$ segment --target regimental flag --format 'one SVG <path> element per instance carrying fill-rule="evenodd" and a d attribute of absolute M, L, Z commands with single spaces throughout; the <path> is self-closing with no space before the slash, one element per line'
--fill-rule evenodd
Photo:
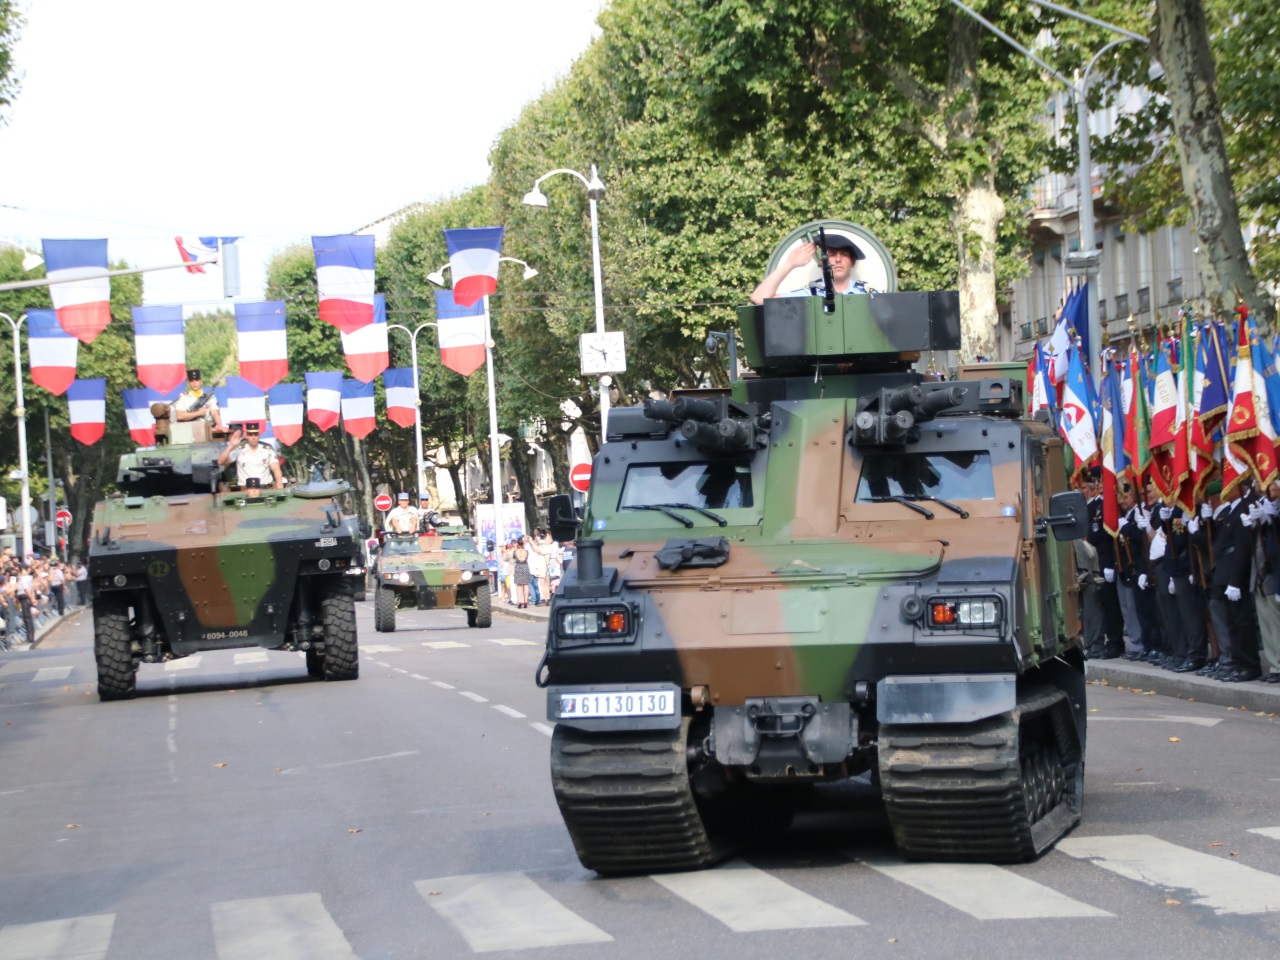
<path fill-rule="evenodd" d="M 385 390 L 387 414 L 388 419 L 403 427 L 412 427 L 415 423 L 418 397 L 412 368 L 389 368 L 382 373 Z"/>
<path fill-rule="evenodd" d="M 1199 325 L 1196 337 L 1195 360 L 1193 379 L 1191 417 L 1189 428 L 1189 444 L 1191 452 L 1191 498 L 1193 502 L 1202 499 L 1207 485 L 1215 470 L 1214 447 L 1211 433 L 1206 433 L 1201 412 L 1203 408 L 1207 381 L 1206 366 L 1210 342 L 1215 325 L 1207 321 Z"/>
<path fill-rule="evenodd" d="M 76 379 L 67 387 L 66 395 L 68 400 L 70 419 L 70 431 L 73 438 L 85 445 L 93 445 L 104 436 L 105 428 L 106 378 L 94 378 L 92 379 Z"/>
<path fill-rule="evenodd" d="M 1150 469 L 1151 457 L 1149 438 L 1149 419 L 1147 401 L 1149 393 L 1145 365 L 1136 348 L 1130 346 L 1129 367 L 1132 395 L 1128 410 L 1125 439 L 1127 446 L 1127 457 L 1131 475 L 1136 486 L 1142 487 Z"/>
<path fill-rule="evenodd" d="M 440 344 L 442 365 L 467 377 L 485 362 L 485 347 L 487 331 L 487 319 L 483 301 L 468 307 L 459 306 L 452 291 L 439 290 L 435 292 L 436 306 L 437 332 Z"/>
<path fill-rule="evenodd" d="M 1248 356 L 1252 377 L 1252 394 L 1258 433 L 1250 446 L 1250 463 L 1260 490 L 1265 490 L 1269 484 L 1277 479 L 1276 443 L 1277 433 L 1269 403 L 1268 384 L 1253 355 L 1253 345 L 1259 345 L 1266 362 L 1270 361 L 1266 347 L 1258 343 L 1257 331 L 1249 316 L 1247 306 L 1241 304 L 1236 311 L 1251 343 Z M 1241 363 L 1241 357 L 1237 356 L 1237 368 Z"/>
<path fill-rule="evenodd" d="M 1276 366 L 1276 359 L 1266 338 L 1260 334 L 1251 319 L 1249 324 L 1252 354 L 1255 373 L 1255 384 L 1259 375 L 1264 385 L 1264 390 L 1269 410 L 1273 433 L 1280 435 L 1280 374 Z"/>
<path fill-rule="evenodd" d="M 1179 347 L 1179 362 L 1175 380 L 1177 392 L 1176 405 L 1175 440 L 1173 451 L 1173 499 L 1189 517 L 1195 509 L 1194 484 L 1194 452 L 1190 442 L 1192 398 L 1194 387 L 1194 350 L 1189 316 L 1184 312 Z"/>
<path fill-rule="evenodd" d="M 1222 475 L 1221 479 L 1222 487 L 1222 494 L 1224 498 L 1236 485 L 1250 476 L 1251 472 L 1249 464 L 1239 458 L 1229 444 L 1223 444 Z"/>
<path fill-rule="evenodd" d="M 230 375 L 226 379 L 227 400 L 222 409 L 223 422 L 229 424 L 233 423 L 242 424 L 252 422 L 265 423 L 267 419 L 265 392 L 248 380 L 239 376 Z"/>
<path fill-rule="evenodd" d="M 1083 357 L 1090 357 L 1091 345 L 1088 338 L 1089 332 L 1088 312 L 1089 306 L 1089 291 L 1087 282 L 1072 293 L 1063 308 L 1062 319 L 1066 322 L 1069 332 L 1073 330 Z"/>
<path fill-rule="evenodd" d="M 161 393 L 169 391 L 185 382 L 185 339 L 182 306 L 136 306 L 131 308 L 135 339 L 135 350 L 138 378 L 141 383 Z"/>
<path fill-rule="evenodd" d="M 1052 409 L 1053 404 L 1050 398 L 1050 374 L 1045 354 L 1041 344 L 1037 341 L 1028 369 L 1028 382 L 1030 386 L 1028 415 L 1033 415 L 1040 409 Z"/>
<path fill-rule="evenodd" d="M 79 341 L 63 329 L 59 322 L 55 311 L 51 309 L 30 309 L 27 313 L 29 362 L 32 382 L 55 395 L 63 395 L 75 378 L 77 365 Z"/>
<path fill-rule="evenodd" d="M 449 255 L 454 301 L 461 306 L 469 307 L 496 290 L 504 227 L 485 227 L 444 230 Z"/>
<path fill-rule="evenodd" d="M 271 428 L 276 438 L 284 445 L 291 446 L 299 440 L 303 434 L 304 412 L 303 384 L 279 384 L 270 388 L 268 395 Z"/>
<path fill-rule="evenodd" d="M 343 377 L 341 371 L 305 373 L 307 420 L 323 431 L 327 431 L 338 424 L 340 417 Z"/>
<path fill-rule="evenodd" d="M 1101 402 L 1101 435 L 1100 439 L 1102 478 L 1102 517 L 1104 529 L 1113 537 L 1118 533 L 1119 521 L 1117 478 L 1119 471 L 1117 467 L 1117 442 L 1116 429 L 1119 398 L 1118 382 L 1113 366 L 1104 359 L 1104 377 L 1100 386 Z"/>
<path fill-rule="evenodd" d="M 141 446 L 154 446 L 156 441 L 155 432 L 155 419 L 151 412 L 151 404 L 158 395 L 152 390 L 146 387 L 121 390 L 129 433 L 134 442 Z"/>
<path fill-rule="evenodd" d="M 1116 351 L 1110 348 L 1105 351 L 1107 355 L 1105 370 L 1110 379 L 1110 383 L 1114 439 L 1115 474 L 1118 480 L 1125 478 L 1130 474 L 1126 443 L 1127 439 L 1126 400 L 1124 385 L 1127 363 L 1122 360 L 1116 361 Z"/>
<path fill-rule="evenodd" d="M 342 332 L 341 338 L 348 367 L 355 378 L 366 383 L 372 383 L 389 365 L 389 350 L 385 300 L 384 295 L 376 295 L 375 300 L 375 320 L 352 332 Z"/>
<path fill-rule="evenodd" d="M 1062 408 L 1059 415 L 1059 428 L 1064 438 L 1073 451 L 1080 467 L 1084 467 L 1098 452 L 1097 434 L 1092 414 L 1087 379 L 1080 353 L 1077 345 L 1071 349 L 1067 376 L 1064 385 Z"/>
<path fill-rule="evenodd" d="M 1226 427 L 1226 448 L 1237 459 L 1258 477 L 1263 486 L 1275 477 L 1275 455 L 1274 438 L 1267 437 L 1262 431 L 1263 422 L 1269 427 L 1269 411 L 1265 410 L 1265 387 L 1260 397 L 1254 395 L 1254 374 L 1245 316 L 1241 315 L 1238 324 L 1238 343 L 1233 381 L 1233 392 L 1231 408 Z M 1237 475 L 1231 477 L 1232 485 L 1240 481 L 1239 468 L 1235 467 L 1231 472 Z M 1223 497 L 1230 491 L 1224 476 Z M 1258 408 L 1259 402 L 1264 408 L 1261 412 Z"/>
<path fill-rule="evenodd" d="M 1203 436 L 1210 439 L 1218 429 L 1229 410 L 1232 384 L 1231 369 L 1232 355 L 1228 333 L 1221 322 L 1205 322 L 1200 329 L 1204 340 L 1204 377 L 1200 403 L 1200 417 Z"/>
<path fill-rule="evenodd" d="M 50 296 L 60 324 L 66 332 L 86 344 L 91 343 L 111 321 L 110 304 L 110 279 L 106 276 L 91 276 L 104 273 L 108 268 L 108 248 L 106 239 L 79 240 L 75 239 L 51 240 L 42 240 L 47 279 L 54 281 L 49 287 Z"/>
<path fill-rule="evenodd" d="M 1151 429 L 1150 440 L 1153 450 L 1174 443 L 1176 438 L 1177 398 L 1177 387 L 1170 361 L 1167 343 L 1161 342 L 1157 344 L 1154 389 L 1151 408 Z"/>
<path fill-rule="evenodd" d="M 235 308 L 240 376 L 262 390 L 268 390 L 287 376 L 289 370 L 285 320 L 285 301 L 265 301 L 264 302 L 236 303 Z"/>
<path fill-rule="evenodd" d="M 312 236 L 317 273 L 320 319 L 344 333 L 352 333 L 375 322 L 374 298 L 375 292 L 375 238 L 371 235 Z"/>
<path fill-rule="evenodd" d="M 1056 326 L 1050 339 L 1046 353 L 1050 362 L 1050 370 L 1053 384 L 1060 384 L 1065 380 L 1069 367 L 1069 357 L 1072 340 L 1067 317 L 1067 307 L 1078 294 L 1073 290 L 1058 312 Z"/>
<path fill-rule="evenodd" d="M 176 236 L 175 241 L 183 262 L 189 264 L 185 269 L 190 274 L 202 274 L 206 272 L 203 265 L 195 261 L 216 257 L 218 252 L 217 237 L 201 238 L 194 240 Z M 213 240 L 212 244 L 206 243 Z"/>
<path fill-rule="evenodd" d="M 375 396 L 375 383 L 356 380 L 343 380 L 341 401 L 343 428 L 348 433 L 358 438 L 365 438 L 376 427 Z"/>

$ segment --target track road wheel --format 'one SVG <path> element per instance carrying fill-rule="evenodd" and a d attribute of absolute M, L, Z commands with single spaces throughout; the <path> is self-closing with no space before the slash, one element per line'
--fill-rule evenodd
<path fill-rule="evenodd" d="M 326 681 L 352 680 L 359 676 L 358 649 L 354 602 L 349 594 L 340 590 L 333 590 L 325 595 L 321 602 L 321 612 L 324 635 L 324 655 L 322 661 L 323 676 Z"/>
<path fill-rule="evenodd" d="M 374 617 L 375 629 L 381 632 L 394 632 L 396 628 L 396 595 L 394 591 L 379 586 L 375 596 L 375 604 Z"/>
<path fill-rule="evenodd" d="M 133 659 L 127 599 L 114 597 L 103 597 L 94 601 L 94 645 L 98 679 L 98 692 L 101 701 L 132 699 L 136 692 L 136 677 Z"/>
<path fill-rule="evenodd" d="M 316 649 L 309 649 L 305 651 L 306 666 L 308 675 L 314 678 L 323 678 L 323 668 L 324 658 Z"/>
<path fill-rule="evenodd" d="M 477 589 L 475 597 L 476 604 L 474 620 L 474 625 L 481 628 L 490 628 L 492 623 L 492 612 L 490 588 L 488 584 L 484 583 Z M 468 611 L 468 622 L 471 626 L 472 618 L 472 612 Z"/>

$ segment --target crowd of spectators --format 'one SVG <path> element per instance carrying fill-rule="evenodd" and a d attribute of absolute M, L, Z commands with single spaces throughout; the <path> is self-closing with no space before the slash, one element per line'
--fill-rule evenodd
<path fill-rule="evenodd" d="M 497 589 L 499 601 L 518 607 L 549 605 L 551 596 L 559 585 L 565 557 L 565 547 L 553 540 L 548 532 L 540 528 L 534 534 L 512 539 L 501 547 L 503 578 Z M 491 560 L 491 571 L 497 568 L 496 560 Z"/>
<path fill-rule="evenodd" d="M 69 563 L 53 558 L 34 557 L 24 566 L 8 546 L 0 554 L 0 645 L 7 649 L 31 642 L 45 623 L 66 613 L 69 609 L 90 603 L 88 569 L 79 560 Z"/>

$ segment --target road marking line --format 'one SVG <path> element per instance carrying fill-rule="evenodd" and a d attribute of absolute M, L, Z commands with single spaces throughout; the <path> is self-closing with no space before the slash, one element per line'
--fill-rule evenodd
<path fill-rule="evenodd" d="M 195 655 L 182 659 L 166 661 L 163 668 L 167 672 L 174 672 L 186 670 L 193 670 L 199 667 L 203 659 L 202 655 Z"/>
<path fill-rule="evenodd" d="M 735 861 L 722 867 L 694 872 L 654 875 L 650 878 L 736 932 L 828 927 L 847 927 L 864 925 L 865 921 L 803 892 L 768 874 L 741 861 Z"/>
<path fill-rule="evenodd" d="M 264 651 L 237 653 L 234 656 L 234 665 L 242 665 L 265 662 L 269 661 L 269 655 Z"/>
<path fill-rule="evenodd" d="M 514 638 L 482 638 L 487 642 L 500 645 L 507 646 L 527 645 L 536 646 L 543 646 L 544 644 L 526 640 Z"/>
<path fill-rule="evenodd" d="M 368 653 L 383 653 L 400 652 L 401 648 L 396 646 L 380 644 L 372 644 L 370 645 L 362 645 L 363 650 Z"/>
<path fill-rule="evenodd" d="M 315 765 L 311 767 L 294 767 L 281 770 L 280 774 L 294 774 L 311 769 L 318 770 L 336 769 L 361 764 L 418 755 L 418 750 L 407 750 L 389 754 Z"/>
<path fill-rule="evenodd" d="M 554 732 L 554 728 L 546 723 L 538 722 L 532 722 L 529 726 L 549 737 L 553 736 Z"/>
<path fill-rule="evenodd" d="M 416 679 L 423 680 L 429 680 L 429 678 L 415 673 L 410 675 L 411 677 Z"/>
<path fill-rule="evenodd" d="M 526 715 L 512 708 L 499 704 L 495 704 L 492 708 L 510 717 L 517 719 L 524 719 Z"/>
<path fill-rule="evenodd" d="M 69 676 L 72 670 L 72 666 L 57 666 L 55 667 L 46 667 L 38 669 L 32 677 L 32 682 L 63 680 Z"/>
<path fill-rule="evenodd" d="M 309 893 L 214 903 L 211 907 L 215 943 L 219 960 L 260 960 L 266 956 L 276 960 L 355 960 L 356 954 L 325 907 L 319 894 Z"/>
<path fill-rule="evenodd" d="M 440 681 L 429 681 L 434 685 L 443 689 L 452 690 L 456 689 L 456 687 Z"/>
<path fill-rule="evenodd" d="M 1113 917 L 1112 913 L 1072 899 L 1049 888 L 997 866 L 977 863 L 908 863 L 892 857 L 856 856 L 848 855 L 884 876 L 905 884 L 979 920 L 1026 919 L 1061 917 Z"/>
<path fill-rule="evenodd" d="M 376 660 L 372 661 L 377 665 L 384 667 L 390 667 L 390 664 L 383 661 Z"/>
<path fill-rule="evenodd" d="M 1222 722 L 1222 718 L 1209 718 L 1189 716 L 1162 715 L 1158 717 L 1123 717 L 1091 716 L 1087 719 L 1091 722 L 1137 722 L 1160 723 L 1180 723 L 1208 727 L 1212 727 Z"/>
<path fill-rule="evenodd" d="M 0 956 L 10 960 L 100 960 L 107 955 L 114 922 L 115 914 L 106 914 L 22 924 L 8 925 L 0 929 Z"/>
<path fill-rule="evenodd" d="M 404 674 L 408 674 L 408 671 L 402 668 L 396 667 L 392 667 L 393 672 Z"/>
<path fill-rule="evenodd" d="M 436 649 L 468 648 L 470 644 L 454 641 L 435 641 L 433 642 L 423 642 L 422 645 L 429 648 Z"/>
<path fill-rule="evenodd" d="M 1213 855 L 1192 850 L 1146 835 L 1122 835 L 1118 836 L 1068 838 L 1058 842 L 1058 849 L 1070 856 L 1090 860 L 1099 866 L 1121 876 L 1161 889 L 1179 891 L 1179 899 L 1186 900 L 1190 894 L 1195 904 L 1210 907 L 1219 915 L 1280 912 L 1280 877 Z"/>
<path fill-rule="evenodd" d="M 1280 840 L 1280 827 L 1265 827 L 1263 828 L 1251 828 L 1248 832 L 1258 834 L 1270 838 Z"/>
<path fill-rule="evenodd" d="M 461 935 L 474 952 L 485 952 L 608 942 L 614 940 L 609 934 L 562 905 L 522 873 L 507 873 L 451 877 L 416 881 L 415 886 L 426 902 Z"/>
<path fill-rule="evenodd" d="M 464 691 L 459 691 L 460 695 L 479 703 L 485 703 L 489 702 L 488 699 L 476 693 Z"/>

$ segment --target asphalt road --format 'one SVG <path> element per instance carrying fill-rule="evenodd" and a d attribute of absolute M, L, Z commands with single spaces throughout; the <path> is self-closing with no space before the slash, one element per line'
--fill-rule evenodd
<path fill-rule="evenodd" d="M 866 783 L 826 790 L 785 836 L 718 870 L 671 877 L 600 880 L 578 864 L 549 789 L 544 696 L 532 683 L 544 627 L 499 616 L 491 630 L 473 630 L 453 611 L 402 613 L 396 634 L 374 633 L 368 603 L 360 605 L 361 678 L 339 685 L 310 681 L 299 654 L 229 651 L 141 668 L 137 700 L 104 704 L 96 698 L 89 616 L 68 622 L 34 651 L 0 655 L 0 960 L 207 960 L 502 957 L 610 958 L 799 957 L 919 958 L 1138 957 L 1259 960 L 1280 955 L 1280 727 L 1275 716 L 1092 686 L 1087 798 L 1084 825 L 1038 862 L 1014 867 L 905 865 L 893 853 L 885 822 Z"/>

